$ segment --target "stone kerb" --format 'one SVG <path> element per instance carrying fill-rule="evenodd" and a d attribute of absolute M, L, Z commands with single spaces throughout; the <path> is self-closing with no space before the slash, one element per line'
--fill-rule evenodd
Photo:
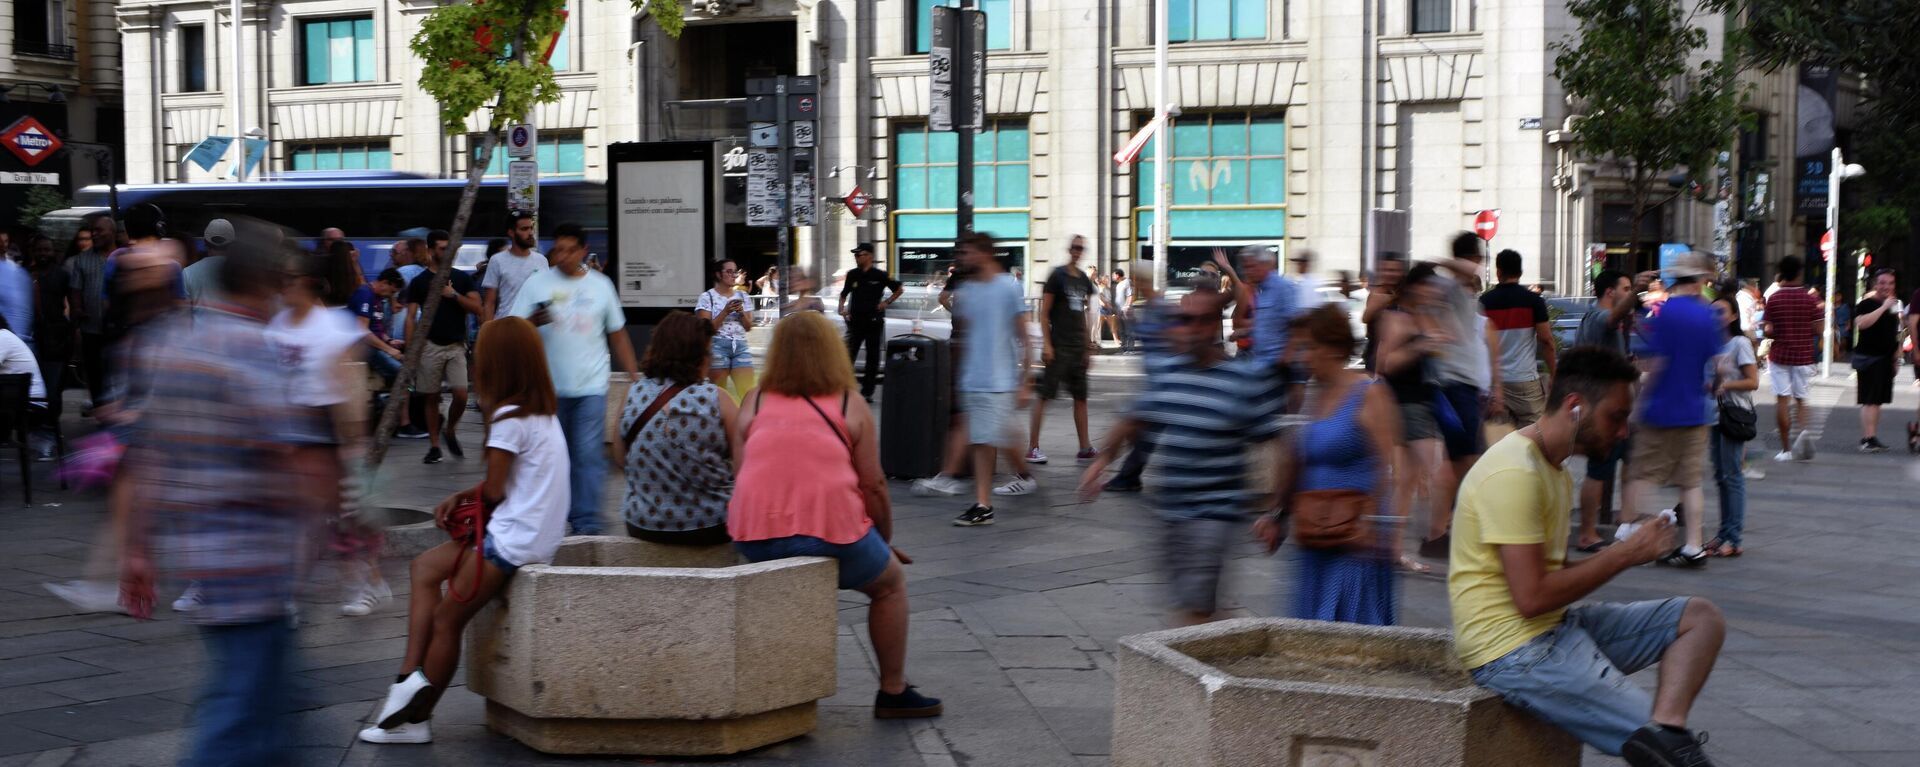
<path fill-rule="evenodd" d="M 468 686 L 488 700 L 488 726 L 543 752 L 572 754 L 709 755 L 737 753 L 802 735 L 814 728 L 816 700 L 835 694 L 837 565 L 832 559 L 798 558 L 740 565 L 729 547 L 693 548 L 661 546 L 615 535 L 567 538 L 553 564 L 522 567 L 501 599 L 481 613 L 468 631 Z"/>
<path fill-rule="evenodd" d="M 1570 736 L 1512 707 L 1474 683 L 1456 661 L 1448 631 L 1252 617 L 1131 636 L 1120 639 L 1111 761 L 1117 767 L 1269 767 L 1341 765 L 1355 767 L 1578 767 L 1581 745 Z"/>

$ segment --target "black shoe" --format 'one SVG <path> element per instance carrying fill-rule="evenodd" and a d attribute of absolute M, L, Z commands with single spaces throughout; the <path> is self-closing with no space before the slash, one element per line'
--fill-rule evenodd
<path fill-rule="evenodd" d="M 431 447 L 423 459 L 423 464 L 436 464 L 442 462 L 442 453 L 439 447 Z"/>
<path fill-rule="evenodd" d="M 419 427 L 410 425 L 398 429 L 394 436 L 398 439 L 425 439 L 429 436 L 427 431 Z"/>
<path fill-rule="evenodd" d="M 890 694 L 877 690 L 874 705 L 874 717 L 883 719 L 906 718 L 921 718 L 938 716 L 943 713 L 942 701 L 919 694 L 914 686 L 908 685 L 904 691 L 898 694 Z"/>
<path fill-rule="evenodd" d="M 952 521 L 954 526 L 971 526 L 990 525 L 994 523 L 994 511 L 991 507 L 975 504 Z"/>
<path fill-rule="evenodd" d="M 1695 569 L 1704 567 L 1707 563 L 1708 556 L 1704 550 L 1690 556 L 1684 553 L 1684 548 L 1676 548 L 1667 555 L 1656 560 L 1656 564 L 1663 566 L 1674 567 L 1685 569 Z"/>
<path fill-rule="evenodd" d="M 1423 558 L 1445 560 L 1450 559 L 1450 532 L 1433 539 L 1423 540 L 1419 548 L 1419 556 Z"/>
<path fill-rule="evenodd" d="M 1861 440 L 1859 449 L 1862 453 L 1881 453 L 1889 451 L 1889 447 L 1877 439 L 1877 437 L 1871 437 Z"/>
<path fill-rule="evenodd" d="M 447 452 L 457 459 L 464 459 L 464 452 L 452 428 L 445 430 L 444 439 L 445 446 Z"/>
<path fill-rule="evenodd" d="M 1141 483 L 1136 479 L 1130 479 L 1119 477 L 1114 477 L 1104 484 L 1103 489 L 1109 492 L 1139 492 L 1143 489 Z"/>
<path fill-rule="evenodd" d="M 1649 724 L 1637 730 L 1631 735 L 1622 748 L 1622 755 L 1630 767 L 1713 767 L 1713 762 L 1704 754 L 1703 746 L 1708 741 L 1705 733 L 1696 734 L 1683 728 L 1675 728 L 1654 724 Z"/>

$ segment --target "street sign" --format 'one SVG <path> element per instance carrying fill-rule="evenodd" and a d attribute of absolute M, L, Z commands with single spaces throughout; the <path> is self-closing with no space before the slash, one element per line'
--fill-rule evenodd
<path fill-rule="evenodd" d="M 0 172 L 0 184 L 13 185 L 58 185 L 60 181 L 59 173 L 21 172 Z"/>
<path fill-rule="evenodd" d="M 791 195 L 788 199 L 790 226 L 812 226 L 818 223 L 818 201 L 815 193 L 813 152 L 809 149 L 796 148 L 791 151 L 789 172 Z"/>
<path fill-rule="evenodd" d="M 1481 210 L 1476 216 L 1473 226 L 1475 233 L 1484 241 L 1490 242 L 1497 234 L 1500 211 L 1496 209 Z"/>
<path fill-rule="evenodd" d="M 792 94 L 818 94 L 818 76 L 788 76 L 786 92 Z"/>
<path fill-rule="evenodd" d="M 1823 262 L 1830 262 L 1835 249 L 1833 231 L 1830 229 L 1823 233 L 1818 244 Z"/>
<path fill-rule="evenodd" d="M 748 152 L 745 219 L 748 226 L 759 227 L 776 227 L 782 224 L 785 191 L 780 178 L 781 159 L 778 151 L 767 149 L 753 149 Z"/>
<path fill-rule="evenodd" d="M 537 137 L 535 127 L 530 124 L 516 124 L 509 127 L 507 131 L 507 155 L 511 158 L 518 158 L 523 159 L 533 157 L 537 146 Z"/>
<path fill-rule="evenodd" d="M 747 97 L 746 110 L 746 117 L 749 121 L 760 122 L 771 122 L 778 119 L 777 96 L 769 95 L 756 95 Z"/>
<path fill-rule="evenodd" d="M 788 95 L 789 105 L 787 119 L 791 121 L 808 120 L 817 119 L 818 97 L 814 95 Z"/>
<path fill-rule="evenodd" d="M 985 125 L 986 59 L 986 13 L 975 9 L 962 9 L 962 17 L 972 27 L 965 45 L 971 52 L 970 83 L 962 84 L 967 87 L 968 95 L 964 102 L 970 110 L 958 120 L 963 129 L 969 129 L 976 133 L 983 131 Z"/>
<path fill-rule="evenodd" d="M 792 140 L 791 144 L 793 147 L 806 148 L 813 147 L 815 143 L 816 122 L 812 120 L 804 120 L 791 123 L 792 129 Z"/>
<path fill-rule="evenodd" d="M 849 194 L 842 199 L 848 210 L 857 218 L 861 217 L 870 204 L 871 200 L 857 184 Z"/>
<path fill-rule="evenodd" d="M 29 167 L 36 166 L 62 147 L 63 143 L 53 132 L 31 116 L 23 116 L 10 125 L 4 132 L 0 132 L 0 143 Z"/>
<path fill-rule="evenodd" d="M 538 162 L 531 160 L 513 160 L 508 163 L 507 205 L 508 211 L 517 212 L 536 213 L 538 209 Z"/>
<path fill-rule="evenodd" d="M 933 131 L 952 131 L 954 106 L 953 81 L 955 37 L 958 9 L 936 4 L 931 10 L 931 41 L 929 49 L 929 129 Z"/>
<path fill-rule="evenodd" d="M 780 136 L 777 123 L 771 122 L 751 122 L 749 126 L 749 145 L 755 148 L 776 148 L 780 146 Z"/>

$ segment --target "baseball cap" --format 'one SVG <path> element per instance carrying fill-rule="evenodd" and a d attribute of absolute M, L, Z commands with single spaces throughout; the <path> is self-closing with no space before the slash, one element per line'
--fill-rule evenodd
<path fill-rule="evenodd" d="M 225 219 L 215 219 L 208 222 L 203 233 L 203 239 L 210 245 L 216 247 L 225 247 L 231 244 L 235 237 L 235 230 L 231 223 Z"/>
<path fill-rule="evenodd" d="M 858 242 L 850 251 L 851 253 L 856 254 L 863 252 L 873 252 L 873 247 L 871 242 Z"/>

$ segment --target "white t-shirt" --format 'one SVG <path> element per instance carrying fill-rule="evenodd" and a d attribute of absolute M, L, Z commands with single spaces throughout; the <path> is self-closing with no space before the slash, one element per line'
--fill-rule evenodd
<path fill-rule="evenodd" d="M 507 480 L 504 499 L 491 513 L 486 533 L 501 557 L 518 566 L 550 562 L 565 536 L 570 499 L 569 462 L 565 438 L 557 418 L 551 415 L 506 417 L 517 408 L 510 406 L 497 410 L 492 417 L 486 447 L 504 450 L 515 455 Z"/>
<path fill-rule="evenodd" d="M 501 315 L 530 317 L 538 304 L 546 301 L 549 323 L 539 328 L 557 396 L 568 398 L 607 394 L 610 372 L 610 349 L 607 335 L 625 328 L 624 315 L 613 282 L 603 274 L 588 269 L 579 277 L 570 277 L 555 269 L 548 269 L 530 276 L 520 289 L 518 302 L 510 307 L 501 305 Z"/>
<path fill-rule="evenodd" d="M 37 359 L 24 341 L 10 330 L 0 330 L 0 374 L 17 374 L 26 373 L 31 375 L 29 397 L 35 399 L 43 399 L 46 395 L 44 384 Z"/>
<path fill-rule="evenodd" d="M 289 399 L 293 404 L 312 407 L 332 406 L 346 401 L 346 394 L 336 386 L 335 366 L 346 352 L 365 337 L 366 331 L 360 328 L 356 319 L 347 309 L 317 307 L 309 311 L 303 322 L 296 324 L 290 311 L 279 312 L 268 325 L 266 335 L 279 352 L 282 367 L 292 373 Z"/>
<path fill-rule="evenodd" d="M 721 326 L 718 332 L 718 336 L 731 339 L 746 339 L 747 330 L 741 319 L 742 312 L 751 312 L 753 305 L 752 298 L 746 292 L 736 290 L 732 295 L 725 295 L 713 289 L 709 289 L 700 295 L 696 303 L 696 311 L 706 311 L 711 316 L 719 316 L 729 302 L 736 299 L 742 302 L 743 309 L 732 313 Z"/>
<path fill-rule="evenodd" d="M 482 290 L 495 290 L 498 295 L 496 316 L 505 316 L 516 304 L 518 294 L 528 279 L 533 275 L 547 270 L 550 265 L 542 253 L 530 250 L 528 255 L 523 257 L 514 255 L 511 250 L 504 250 L 490 258 L 481 286 Z"/>

